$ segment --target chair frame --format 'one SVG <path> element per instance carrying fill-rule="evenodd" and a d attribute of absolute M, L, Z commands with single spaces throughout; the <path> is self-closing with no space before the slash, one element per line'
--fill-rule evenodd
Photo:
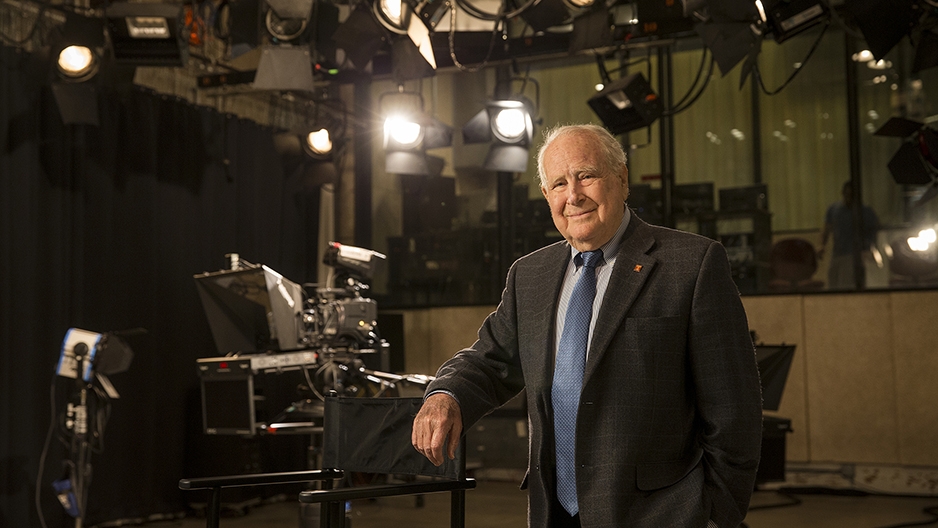
<path fill-rule="evenodd" d="M 221 501 L 221 490 L 225 488 L 313 482 L 322 480 L 324 489 L 301 491 L 298 498 L 300 503 L 311 504 L 322 504 L 320 511 L 320 528 L 345 528 L 344 504 L 350 500 L 444 492 L 451 492 L 451 528 L 465 528 L 465 491 L 476 487 L 475 479 L 466 477 L 466 443 L 464 434 L 456 449 L 456 478 L 438 477 L 433 481 L 412 482 L 397 484 L 371 485 L 334 488 L 334 481 L 344 478 L 347 472 L 336 467 L 302 471 L 181 479 L 178 487 L 183 490 L 211 489 L 211 497 L 206 509 L 206 528 L 219 528 Z"/>
<path fill-rule="evenodd" d="M 319 469 L 302 471 L 252 474 L 197 478 L 188 478 L 180 480 L 178 485 L 181 490 L 197 490 L 210 489 L 211 493 L 209 502 L 206 508 L 206 528 L 219 528 L 221 505 L 221 490 L 225 488 L 300 483 L 323 481 L 325 486 L 331 487 L 333 480 L 344 477 L 344 472 L 333 469 Z"/>
<path fill-rule="evenodd" d="M 399 484 L 357 486 L 342 488 L 302 491 L 299 495 L 299 503 L 321 503 L 320 520 L 320 528 L 345 528 L 344 502 L 352 500 L 394 496 L 419 495 L 428 493 L 451 492 L 450 524 L 451 528 L 464 528 L 466 506 L 465 491 L 476 488 L 476 480 L 465 476 L 465 464 L 466 444 L 464 436 L 457 447 L 456 459 L 459 463 L 455 480 L 436 480 L 429 482 L 418 482 Z"/>

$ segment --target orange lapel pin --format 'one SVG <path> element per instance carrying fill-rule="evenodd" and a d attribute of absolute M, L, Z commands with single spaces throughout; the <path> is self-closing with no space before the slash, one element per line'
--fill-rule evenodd
<path fill-rule="evenodd" d="M 643 268 L 644 267 L 640 264 L 636 264 L 633 268 L 633 272 L 641 272 L 641 271 Z"/>

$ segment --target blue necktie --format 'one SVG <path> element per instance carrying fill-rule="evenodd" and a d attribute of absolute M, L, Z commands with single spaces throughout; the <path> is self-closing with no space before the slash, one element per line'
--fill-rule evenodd
<path fill-rule="evenodd" d="M 570 298 L 556 358 L 552 388 L 556 458 L 557 499 L 570 515 L 578 514 L 575 466 L 575 443 L 577 414 L 582 384 L 593 305 L 596 291 L 596 268 L 604 263 L 602 250 L 578 253 L 573 259 L 578 266 L 582 260 L 580 274 Z"/>

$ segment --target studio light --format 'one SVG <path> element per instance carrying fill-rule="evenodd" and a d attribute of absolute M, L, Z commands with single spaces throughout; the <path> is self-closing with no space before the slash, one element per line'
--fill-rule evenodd
<path fill-rule="evenodd" d="M 567 0 L 535 0 L 529 7 L 521 12 L 520 16 L 532 29 L 536 33 L 542 32 L 551 27 L 562 25 L 570 21 L 571 15 L 568 9 Z M 576 0 L 583 3 L 583 7 L 591 3 L 585 3 L 589 0 Z"/>
<path fill-rule="evenodd" d="M 489 170 L 512 172 L 524 172 L 527 168 L 530 147 L 533 141 L 534 130 L 533 117 L 533 104 L 524 97 L 514 99 L 489 101 L 483 109 L 467 122 L 462 129 L 464 144 L 492 142 L 483 166 Z"/>
<path fill-rule="evenodd" d="M 65 48 L 59 53 L 57 62 L 58 70 L 66 80 L 83 81 L 93 77 L 96 72 L 99 63 L 93 51 L 86 46 L 70 45 Z"/>
<path fill-rule="evenodd" d="M 188 58 L 188 43 L 182 38 L 180 30 L 180 9 L 178 5 L 155 3 L 131 3 L 123 2 L 109 5 L 106 10 L 107 23 L 115 61 L 126 64 L 156 66 L 184 66 Z"/>
<path fill-rule="evenodd" d="M 262 51 L 252 88 L 259 90 L 300 91 L 312 91 L 314 87 L 310 51 L 307 47 L 271 46 L 265 46 Z"/>
<path fill-rule="evenodd" d="M 421 125 L 411 118 L 407 116 L 399 115 L 393 115 L 386 118 L 384 125 L 385 149 L 402 150 L 416 149 L 422 137 L 422 129 Z"/>
<path fill-rule="evenodd" d="M 81 124 L 99 126 L 98 97 L 97 89 L 93 83 L 82 83 L 56 82 L 51 85 L 53 95 L 59 110 L 64 125 L 77 125 Z"/>
<path fill-rule="evenodd" d="M 310 131 L 295 131 L 279 133 L 273 136 L 274 149 L 280 154 L 286 174 L 300 179 L 305 187 L 314 188 L 327 183 L 334 183 L 337 178 L 337 171 L 334 161 L 334 144 L 330 133 L 325 127 Z"/>
<path fill-rule="evenodd" d="M 631 9 L 632 4 L 619 4 L 610 10 L 606 9 L 604 5 L 600 5 L 591 9 L 584 9 L 582 13 L 575 17 L 573 21 L 569 49 L 570 53 L 576 53 L 580 51 L 608 46 L 613 40 L 612 25 L 626 25 L 616 23 L 617 15 Z M 631 17 L 633 13 L 629 12 L 626 17 Z"/>
<path fill-rule="evenodd" d="M 902 138 L 902 142 L 899 148 L 890 160 L 888 164 L 889 171 L 897 184 L 916 185 L 933 184 L 933 190 L 938 174 L 938 132 L 922 123 L 903 118 L 892 117 L 873 134 L 877 136 Z M 934 197 L 935 192 L 927 192 L 917 203 L 922 203 Z"/>
<path fill-rule="evenodd" d="M 828 19 L 829 14 L 827 6 L 819 0 L 766 0 L 764 7 L 759 13 L 766 22 L 776 42 L 781 43 L 809 28 Z M 763 2 L 756 0 L 758 6 Z"/>
<path fill-rule="evenodd" d="M 929 227 L 919 230 L 918 235 L 910 236 L 899 236 L 893 239 L 886 248 L 886 253 L 890 260 L 890 270 L 893 274 L 908 278 L 914 282 L 921 280 L 926 277 L 933 276 L 938 270 L 938 253 L 935 246 L 936 236 L 934 228 Z"/>
<path fill-rule="evenodd" d="M 101 62 L 101 55 L 105 43 L 104 28 L 104 21 L 99 18 L 91 18 L 68 12 L 60 36 L 53 38 L 53 52 L 56 56 L 56 67 L 59 78 L 68 82 L 83 82 L 89 80 L 98 73 Z"/>
<path fill-rule="evenodd" d="M 313 0 L 267 0 L 268 8 L 265 15 L 265 25 L 268 32 L 276 42 L 288 42 L 296 40 L 305 33 L 312 13 Z"/>
<path fill-rule="evenodd" d="M 409 5 L 401 0 L 375 0 L 373 4 L 374 12 L 379 22 L 390 31 L 400 34 L 406 34 L 408 25 L 412 11 Z"/>
<path fill-rule="evenodd" d="M 846 13 L 859 29 L 867 43 L 872 54 L 876 60 L 883 59 L 888 52 L 906 36 L 910 34 L 921 14 L 916 2 L 912 0 L 855 0 L 844 3 L 844 8 Z"/>
<path fill-rule="evenodd" d="M 331 155 L 333 150 L 333 143 L 329 131 L 322 127 L 321 129 L 309 132 L 306 136 L 305 146 L 309 154 L 314 157 L 327 157 Z"/>
<path fill-rule="evenodd" d="M 386 41 L 386 30 L 376 21 L 369 8 L 360 6 L 353 8 L 347 19 L 336 29 L 333 38 L 338 48 L 342 49 L 354 67 L 360 70 L 364 69 L 380 49 Z"/>
<path fill-rule="evenodd" d="M 662 115 L 661 101 L 641 73 L 634 73 L 614 81 L 588 100 L 588 104 L 610 132 L 615 135 L 649 126 Z"/>
<path fill-rule="evenodd" d="M 418 112 L 391 113 L 384 121 L 385 169 L 388 173 L 433 176 L 439 175 L 443 167 L 443 159 L 438 157 L 427 155 L 425 150 L 450 146 L 452 142 L 452 128 L 431 116 Z"/>
<path fill-rule="evenodd" d="M 751 54 L 760 52 L 765 23 L 764 8 L 761 13 L 754 0 L 682 0 L 685 12 L 700 21 L 694 28 L 711 52 L 723 76 L 729 73 L 738 63 Z"/>

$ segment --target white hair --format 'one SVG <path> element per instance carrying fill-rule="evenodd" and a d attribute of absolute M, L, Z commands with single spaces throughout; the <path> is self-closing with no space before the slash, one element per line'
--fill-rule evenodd
<path fill-rule="evenodd" d="M 552 142 L 561 137 L 579 134 L 589 134 L 595 138 L 603 168 L 615 174 L 621 174 L 627 167 L 627 156 L 618 140 L 603 127 L 591 124 L 578 124 L 574 125 L 561 125 L 547 130 L 544 135 L 544 140 L 538 151 L 537 158 L 537 171 L 541 186 L 546 187 L 547 177 L 543 170 L 544 154 Z"/>

